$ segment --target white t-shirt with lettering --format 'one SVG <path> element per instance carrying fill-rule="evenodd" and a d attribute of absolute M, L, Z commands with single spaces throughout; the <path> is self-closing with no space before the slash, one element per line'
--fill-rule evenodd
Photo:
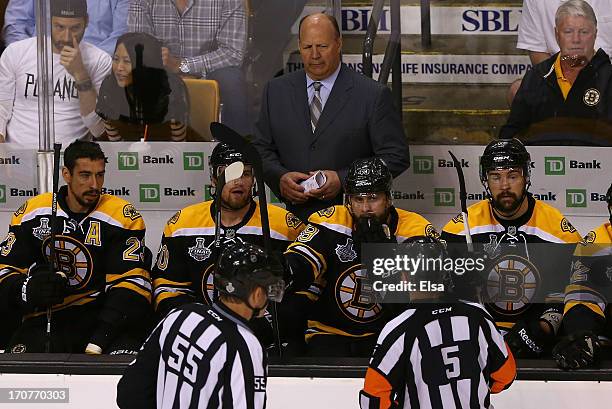
<path fill-rule="evenodd" d="M 545 52 L 552 55 L 560 50 L 556 40 L 554 31 L 555 23 L 555 15 L 558 8 L 564 0 L 524 0 L 522 10 L 522 15 L 518 30 L 518 35 L 517 48 L 530 51 L 539 52 Z M 612 0 L 585 0 L 590 4 L 594 11 L 597 19 L 597 36 L 595 46 L 595 50 L 602 48 L 609 56 L 612 55 Z"/>
<path fill-rule="evenodd" d="M 24 147 L 35 148 L 39 147 L 38 104 L 39 90 L 37 84 L 37 40 L 35 37 L 11 43 L 5 50 L 0 58 L 0 129 L 2 134 L 6 125 L 6 142 L 18 144 Z M 86 136 L 89 130 L 80 112 L 79 98 L 74 79 L 60 63 L 60 55 L 53 53 L 54 112 L 55 142 L 62 143 L 64 148 L 74 140 Z M 82 41 L 79 45 L 84 66 L 88 71 L 95 89 L 99 90 L 102 81 L 111 71 L 112 60 L 108 54 L 91 44 Z M 97 116 L 93 121 L 101 123 L 101 119 Z"/>

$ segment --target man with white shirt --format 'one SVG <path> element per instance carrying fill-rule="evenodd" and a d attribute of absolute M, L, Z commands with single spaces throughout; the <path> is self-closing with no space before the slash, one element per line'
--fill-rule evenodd
<path fill-rule="evenodd" d="M 111 71 L 111 60 L 108 54 L 94 46 L 82 40 L 88 21 L 86 0 L 51 0 L 51 31 L 53 54 L 53 81 L 55 141 L 66 145 L 77 139 L 88 139 L 92 136 L 97 137 L 104 131 L 103 121 L 95 112 L 97 92 L 104 77 Z M 10 44 L 0 58 L 0 140 L 31 148 L 37 147 L 39 139 L 38 112 L 38 99 L 37 38 L 30 38 Z"/>
<path fill-rule="evenodd" d="M 522 15 L 518 30 L 518 37 L 517 48 L 528 51 L 532 64 L 535 65 L 547 59 L 560 50 L 555 35 L 555 14 L 558 8 L 565 0 L 523 0 Z M 608 55 L 612 55 L 612 3 L 608 0 L 585 0 L 593 7 L 597 20 L 597 38 L 595 44 L 595 50 L 602 48 Z"/>
<path fill-rule="evenodd" d="M 299 46 L 304 69 L 274 79 L 267 84 L 263 94 L 260 115 L 257 123 L 254 142 L 262 156 L 266 184 L 287 204 L 287 209 L 305 221 L 311 213 L 333 205 L 342 204 L 342 187 L 347 175 L 350 164 L 357 159 L 378 156 L 384 160 L 392 175 L 396 177 L 409 166 L 409 151 L 398 110 L 393 105 L 390 89 L 358 73 L 341 63 L 342 38 L 336 20 L 331 16 L 319 13 L 307 16 L 301 20 L 299 30 Z M 306 192 L 300 183 L 318 169 L 324 173 L 326 182 L 320 188 Z"/>

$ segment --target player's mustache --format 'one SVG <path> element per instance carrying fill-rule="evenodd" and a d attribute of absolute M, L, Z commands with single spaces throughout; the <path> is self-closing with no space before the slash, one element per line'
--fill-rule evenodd
<path fill-rule="evenodd" d="M 89 190 L 84 193 L 84 195 L 98 195 L 100 194 L 100 190 L 94 189 L 93 190 Z"/>

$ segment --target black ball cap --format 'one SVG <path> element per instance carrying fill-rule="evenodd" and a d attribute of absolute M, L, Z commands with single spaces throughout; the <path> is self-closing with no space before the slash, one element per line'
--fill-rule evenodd
<path fill-rule="evenodd" d="M 87 4 L 86 0 L 51 0 L 51 16 L 55 17 L 74 18 L 87 17 Z"/>

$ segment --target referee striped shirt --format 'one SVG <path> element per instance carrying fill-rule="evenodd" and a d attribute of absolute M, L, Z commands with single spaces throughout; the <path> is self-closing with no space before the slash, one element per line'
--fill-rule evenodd
<path fill-rule="evenodd" d="M 452 304 L 419 304 L 418 308 L 409 309 L 387 324 L 380 335 L 366 374 L 364 387 L 360 395 L 361 409 L 403 408 L 420 409 L 455 409 L 490 408 L 490 393 L 498 393 L 508 387 L 514 379 L 516 372 L 514 358 L 490 316 L 482 306 L 478 304 L 460 302 Z"/>
<path fill-rule="evenodd" d="M 210 307 L 195 303 L 185 305 L 172 311 L 156 328 L 146 341 L 135 359 L 126 370 L 118 385 L 117 403 L 120 408 L 152 408 L 165 409 L 194 408 L 209 409 L 216 408 L 257 409 L 265 407 L 266 367 L 265 357 L 260 343 L 248 327 L 247 322 L 220 303 Z"/>

